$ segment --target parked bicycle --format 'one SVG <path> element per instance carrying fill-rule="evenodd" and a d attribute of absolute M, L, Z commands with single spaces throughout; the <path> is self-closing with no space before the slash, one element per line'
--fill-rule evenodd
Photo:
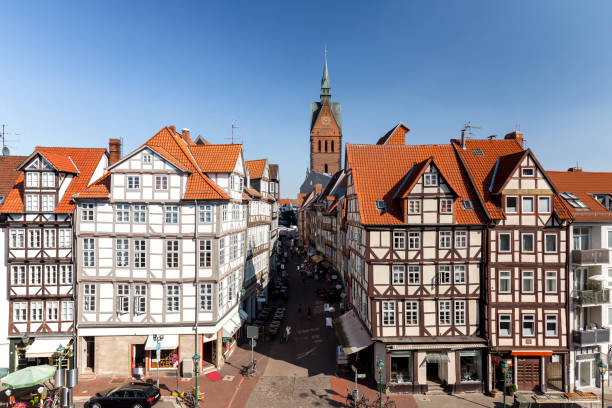
<path fill-rule="evenodd" d="M 197 402 L 196 396 L 192 393 L 188 391 L 180 393 L 177 396 L 177 401 L 181 407 L 186 408 L 194 408 L 196 405 L 196 400 Z"/>

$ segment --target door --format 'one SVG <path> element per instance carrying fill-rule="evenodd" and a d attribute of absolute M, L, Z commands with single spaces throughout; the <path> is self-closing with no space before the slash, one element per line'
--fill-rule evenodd
<path fill-rule="evenodd" d="M 91 369 L 91 371 L 95 371 L 95 341 L 93 337 L 85 337 L 86 347 L 86 368 Z"/>
<path fill-rule="evenodd" d="M 534 390 L 538 388 L 540 381 L 540 357 L 534 358 L 526 358 L 518 359 L 517 366 L 517 386 L 519 390 Z"/>
<path fill-rule="evenodd" d="M 202 361 L 203 367 L 214 366 L 216 362 L 216 352 L 215 354 L 216 346 L 216 341 L 214 340 L 203 343 L 202 348 Z"/>
<path fill-rule="evenodd" d="M 557 362 L 552 362 L 552 356 L 548 358 L 546 365 L 546 383 L 549 390 L 562 391 L 563 385 L 563 364 L 560 362 L 561 356 L 553 356 L 560 360 Z"/>
<path fill-rule="evenodd" d="M 589 387 L 593 387 L 596 385 L 594 376 L 592 376 L 594 363 L 594 360 L 583 360 L 578 362 L 578 388 Z"/>
<path fill-rule="evenodd" d="M 426 367 L 427 381 L 440 382 L 439 373 L 439 364 L 436 362 L 426 362 Z"/>

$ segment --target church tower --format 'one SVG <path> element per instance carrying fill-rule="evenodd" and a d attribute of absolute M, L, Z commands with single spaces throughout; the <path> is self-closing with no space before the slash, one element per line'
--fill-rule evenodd
<path fill-rule="evenodd" d="M 331 89 L 328 71 L 327 60 L 327 50 L 325 50 L 325 55 L 323 73 L 321 81 L 321 85 L 320 102 L 311 102 L 310 131 L 310 170 L 321 173 L 332 174 L 341 169 L 342 143 L 342 129 L 341 106 L 339 102 L 331 102 Z"/>

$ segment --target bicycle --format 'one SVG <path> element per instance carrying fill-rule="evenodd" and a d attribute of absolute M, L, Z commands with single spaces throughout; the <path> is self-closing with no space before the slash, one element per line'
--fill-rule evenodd
<path fill-rule="evenodd" d="M 59 389 L 55 389 L 57 390 L 49 390 L 47 397 L 44 399 L 44 403 L 43 404 L 44 408 L 55 408 L 60 406 L 61 404 L 60 397 L 60 393 Z"/>
<path fill-rule="evenodd" d="M 360 398 L 358 390 L 352 390 L 348 394 L 346 398 L 345 405 L 348 408 L 369 408 L 374 406 L 366 397 L 363 393 Z M 357 399 L 355 402 L 355 397 Z"/>
<path fill-rule="evenodd" d="M 256 375 L 257 371 L 257 362 L 255 359 L 249 366 L 247 370 L 247 375 L 250 377 L 252 377 Z"/>
<path fill-rule="evenodd" d="M 177 394 L 177 401 L 181 407 L 186 408 L 194 408 L 196 405 L 196 398 L 194 394 L 188 391 L 187 391 Z"/>
<path fill-rule="evenodd" d="M 383 402 L 382 407 L 385 408 L 397 408 L 395 401 L 389 399 L 389 396 L 386 396 L 385 400 Z"/>

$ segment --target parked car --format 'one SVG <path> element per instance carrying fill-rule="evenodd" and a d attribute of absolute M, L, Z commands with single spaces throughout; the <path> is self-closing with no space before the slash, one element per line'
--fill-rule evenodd
<path fill-rule="evenodd" d="M 85 408 L 149 408 L 155 404 L 160 398 L 160 390 L 153 384 L 138 382 L 132 382 L 100 392 L 91 397 L 85 404 Z"/>

